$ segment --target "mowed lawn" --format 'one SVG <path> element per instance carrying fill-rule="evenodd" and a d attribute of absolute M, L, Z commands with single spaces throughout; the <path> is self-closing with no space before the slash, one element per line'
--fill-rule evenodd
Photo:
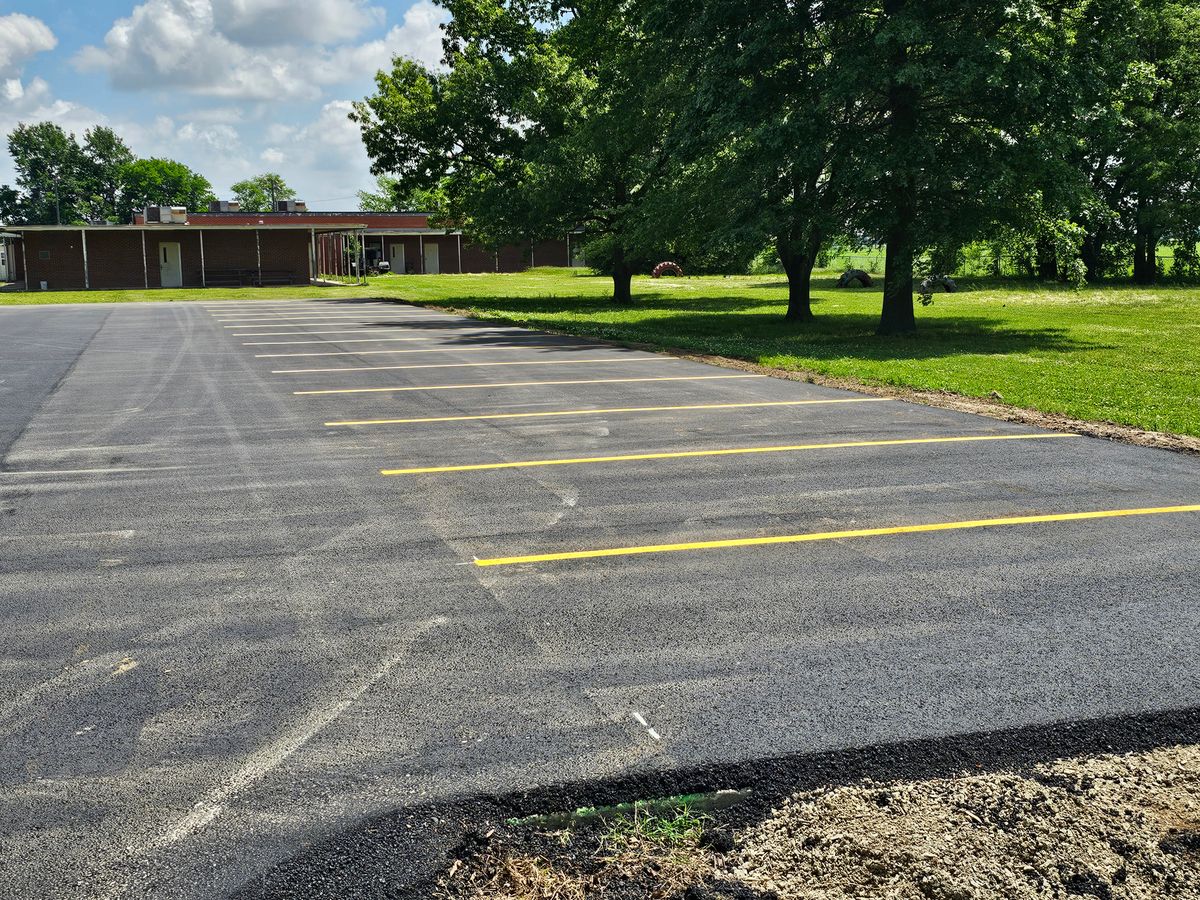
<path fill-rule="evenodd" d="M 846 377 L 863 382 L 944 391 L 985 398 L 997 392 L 1005 403 L 1092 420 L 1106 420 L 1158 431 L 1200 436 L 1200 288 L 1168 287 L 1103 286 L 1080 291 L 1044 284 L 966 282 L 961 293 L 937 296 L 933 306 L 918 308 L 918 334 L 885 338 L 874 335 L 881 297 L 879 289 L 838 290 L 832 273 L 819 273 L 814 285 L 815 323 L 785 323 L 786 283 L 778 276 L 635 278 L 632 309 L 610 303 L 611 279 L 580 271 L 543 269 L 516 275 L 382 276 L 363 287 L 56 293 L 0 294 L 0 302 L 101 302 L 119 300 L 263 299 L 273 297 L 385 297 L 456 308 L 477 317 L 577 334 L 739 358 L 772 367 Z"/>

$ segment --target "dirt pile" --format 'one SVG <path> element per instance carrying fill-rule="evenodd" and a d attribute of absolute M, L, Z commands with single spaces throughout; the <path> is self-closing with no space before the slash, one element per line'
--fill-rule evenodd
<path fill-rule="evenodd" d="M 873 782 L 797 793 L 753 824 L 730 833 L 715 817 L 699 816 L 685 829 L 642 823 L 631 838 L 614 841 L 614 832 L 509 833 L 457 862 L 443 882 L 444 896 L 480 900 L 572 900 L 595 897 L 662 900 L 887 898 L 891 900 L 990 900 L 994 898 L 1100 898 L 1104 900 L 1200 900 L 1200 746 L 1190 745 L 1137 754 L 1100 756 L 1063 760 L 1020 771 L 917 781 Z"/>
<path fill-rule="evenodd" d="M 992 774 L 952 779 L 865 785 L 799 794 L 756 827 L 741 835 L 740 849 L 723 863 L 734 879 L 786 898 L 887 897 L 901 900 L 969 900 L 995 897 L 1200 898 L 1200 747 L 1165 749 L 1139 756 L 1109 756 L 1057 762 L 1021 774 Z"/>

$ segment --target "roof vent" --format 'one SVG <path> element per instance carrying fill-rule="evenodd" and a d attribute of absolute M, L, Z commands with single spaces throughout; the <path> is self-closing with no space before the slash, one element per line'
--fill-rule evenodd
<path fill-rule="evenodd" d="M 144 211 L 144 220 L 146 224 L 185 224 L 189 221 L 186 207 L 176 206 L 156 205 L 158 206 L 147 206 Z"/>
<path fill-rule="evenodd" d="M 274 212 L 284 213 L 307 212 L 307 204 L 302 201 L 287 199 L 289 200 L 276 200 L 275 205 Z"/>
<path fill-rule="evenodd" d="M 212 201 L 209 205 L 209 212 L 216 213 L 235 213 L 240 211 L 240 201 Z"/>

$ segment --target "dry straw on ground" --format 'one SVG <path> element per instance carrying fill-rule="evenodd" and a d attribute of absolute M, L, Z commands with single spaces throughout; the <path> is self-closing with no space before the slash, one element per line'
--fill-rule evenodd
<path fill-rule="evenodd" d="M 861 784 L 796 794 L 756 824 L 739 831 L 732 851 L 715 854 L 699 836 L 666 847 L 632 843 L 614 854 L 604 843 L 565 843 L 561 852 L 536 852 L 497 844 L 457 868 L 444 882 L 447 896 L 483 900 L 569 900 L 594 897 L 686 900 L 777 897 L 781 900 L 829 900 L 853 897 L 895 900 L 990 900 L 994 898 L 1109 898 L 1119 900 L 1200 900 L 1200 746 L 1190 745 L 1143 753 L 1062 760 L 1017 773 L 991 773 L 932 780 Z"/>

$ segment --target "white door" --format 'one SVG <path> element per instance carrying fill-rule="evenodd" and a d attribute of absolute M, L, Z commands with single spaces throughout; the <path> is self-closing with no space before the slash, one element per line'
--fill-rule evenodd
<path fill-rule="evenodd" d="M 180 243 L 159 243 L 159 261 L 162 287 L 182 287 L 182 273 Z"/>
<path fill-rule="evenodd" d="M 394 273 L 405 274 L 405 256 L 403 243 L 397 242 L 390 245 L 389 252 L 389 257 L 390 271 Z"/>
<path fill-rule="evenodd" d="M 0 242 L 0 281 L 5 282 L 9 280 L 8 244 Z"/>
<path fill-rule="evenodd" d="M 439 245 L 428 241 L 424 246 L 424 274 L 440 274 L 439 257 Z"/>

